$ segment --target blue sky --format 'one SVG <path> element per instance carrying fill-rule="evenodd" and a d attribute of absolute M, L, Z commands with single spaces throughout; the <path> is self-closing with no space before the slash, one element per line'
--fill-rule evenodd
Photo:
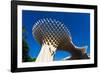
<path fill-rule="evenodd" d="M 58 20 L 61 22 L 63 22 L 65 25 L 69 30 L 71 34 L 73 43 L 77 46 L 79 47 L 88 46 L 87 51 L 88 55 L 90 52 L 90 14 L 86 13 L 82 13 L 66 12 L 53 12 L 39 11 L 35 11 L 23 10 L 22 13 L 22 27 L 23 25 L 26 29 L 26 31 L 25 35 L 27 36 L 26 40 L 29 46 L 29 54 L 32 58 L 36 58 L 38 55 L 41 48 L 41 46 L 37 43 L 32 34 L 32 27 L 34 26 L 35 22 L 39 20 L 40 19 L 46 18 L 50 18 Z M 63 51 L 57 51 L 55 55 L 55 60 L 59 60 L 65 57 L 70 55 L 70 54 Z"/>

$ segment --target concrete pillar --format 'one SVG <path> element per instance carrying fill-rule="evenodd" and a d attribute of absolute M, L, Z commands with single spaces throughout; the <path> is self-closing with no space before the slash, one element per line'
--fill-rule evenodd
<path fill-rule="evenodd" d="M 53 61 L 53 57 L 57 48 L 52 45 L 49 45 L 44 43 L 42 46 L 42 47 L 38 56 L 36 60 L 36 62 L 49 62 Z"/>

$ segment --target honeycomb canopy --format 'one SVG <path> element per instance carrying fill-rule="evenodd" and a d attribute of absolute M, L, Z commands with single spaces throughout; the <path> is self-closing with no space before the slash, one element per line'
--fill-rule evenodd
<path fill-rule="evenodd" d="M 35 23 L 33 26 L 32 31 L 32 33 L 35 39 L 42 45 L 43 43 L 47 43 L 47 44 L 51 43 L 52 45 L 56 44 L 54 45 L 59 45 L 60 43 L 64 43 L 70 41 L 71 41 L 71 36 L 69 31 L 65 25 L 63 25 L 65 24 L 55 19 L 49 18 L 42 18 L 44 19 L 40 19 L 36 22 Z"/>

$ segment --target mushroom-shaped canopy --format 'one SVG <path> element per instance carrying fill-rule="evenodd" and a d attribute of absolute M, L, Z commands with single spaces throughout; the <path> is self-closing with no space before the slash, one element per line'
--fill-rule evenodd
<path fill-rule="evenodd" d="M 34 37 L 40 44 L 41 45 L 45 43 L 47 44 L 51 44 L 55 46 L 58 46 L 64 43 L 69 43 L 71 40 L 70 32 L 69 31 L 65 25 L 63 25 L 65 24 L 57 20 L 49 18 L 43 18 L 45 19 L 41 19 L 36 22 L 33 27 L 32 32 Z"/>
<path fill-rule="evenodd" d="M 76 59 L 85 58 L 89 58 L 87 57 L 82 56 L 85 54 L 85 48 L 80 48 L 80 49 L 73 44 L 72 41 L 70 33 L 66 26 L 64 25 L 65 24 L 57 20 L 49 18 L 43 18 L 45 19 L 41 19 L 36 22 L 33 27 L 32 31 L 34 38 L 38 41 L 40 45 L 47 44 L 48 45 L 52 45 L 56 47 L 58 51 L 59 50 L 69 51 L 72 55 L 71 59 Z"/>

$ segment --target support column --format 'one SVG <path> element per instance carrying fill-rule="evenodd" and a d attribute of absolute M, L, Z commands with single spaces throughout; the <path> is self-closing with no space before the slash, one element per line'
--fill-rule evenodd
<path fill-rule="evenodd" d="M 53 61 L 53 57 L 57 48 L 52 45 L 44 44 L 43 44 L 40 52 L 36 60 L 36 62 L 49 62 Z"/>

